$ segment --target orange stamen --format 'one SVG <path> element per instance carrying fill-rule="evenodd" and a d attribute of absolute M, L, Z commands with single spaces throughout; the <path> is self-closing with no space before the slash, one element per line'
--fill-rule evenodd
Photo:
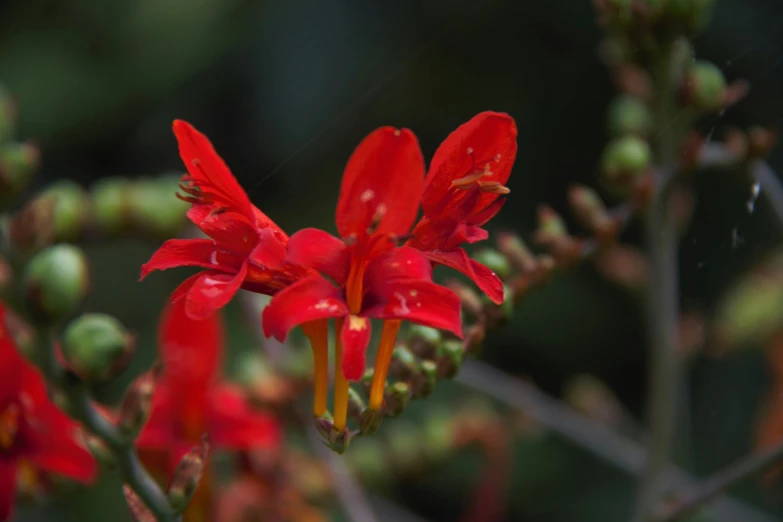
<path fill-rule="evenodd" d="M 15 439 L 18 429 L 18 424 L 19 410 L 17 404 L 12 404 L 0 414 L 0 448 L 5 449 L 10 448 Z"/>
<path fill-rule="evenodd" d="M 401 320 L 388 320 L 384 322 L 374 369 L 373 377 L 370 390 L 369 405 L 371 409 L 377 410 L 381 408 L 383 402 L 386 379 L 397 334 L 401 324 Z"/>
<path fill-rule="evenodd" d="M 510 189 L 500 184 L 500 182 L 494 181 L 488 181 L 486 182 L 478 181 L 478 186 L 482 192 L 488 192 L 503 195 L 510 193 Z"/>
<path fill-rule="evenodd" d="M 344 321 L 344 318 L 337 318 L 335 328 L 335 371 L 334 400 L 334 418 L 333 429 L 337 431 L 341 432 L 346 428 L 347 420 L 349 381 L 344 377 L 341 367 L 342 351 L 341 333 Z"/>
<path fill-rule="evenodd" d="M 452 186 L 459 188 L 466 188 L 468 187 L 485 175 L 485 171 L 476 171 L 463 177 L 456 179 L 452 181 Z"/>
<path fill-rule="evenodd" d="M 309 340 L 313 351 L 314 369 L 314 393 L 313 412 L 315 416 L 321 417 L 326 413 L 327 405 L 328 383 L 328 319 L 323 319 L 302 324 L 302 330 Z"/>

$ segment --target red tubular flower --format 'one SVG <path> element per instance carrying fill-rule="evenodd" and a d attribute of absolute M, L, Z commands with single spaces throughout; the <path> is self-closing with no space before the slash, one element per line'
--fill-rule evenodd
<path fill-rule="evenodd" d="M 29 464 L 36 468 L 63 475 L 82 482 L 92 482 L 97 472 L 97 466 L 91 454 L 77 442 L 78 425 L 64 414 L 49 400 L 44 382 L 37 370 L 20 356 L 15 347 L 10 333 L 5 327 L 5 306 L 0 303 L 0 398 L 0 521 L 10 520 L 17 487 L 18 472 L 24 465 Z"/>
<path fill-rule="evenodd" d="M 207 269 L 183 282 L 174 297 L 186 297 L 188 315 L 195 319 L 203 319 L 227 304 L 239 288 L 270 295 L 308 274 L 305 269 L 284 262 L 288 236 L 271 220 L 250 202 L 249 198 L 206 137 L 186 122 L 177 119 L 172 127 L 179 144 L 180 155 L 189 173 L 182 178 L 181 188 L 186 195 L 177 195 L 193 205 L 186 216 L 211 239 L 173 239 L 165 242 L 142 267 L 140 280 L 153 271 L 182 266 L 195 266 Z"/>
<path fill-rule="evenodd" d="M 499 197 L 509 193 L 506 183 L 510 175 L 517 151 L 515 122 L 509 115 L 495 112 L 482 112 L 450 134 L 435 153 L 425 182 L 422 200 L 424 215 L 415 227 L 407 244 L 422 251 L 433 261 L 453 268 L 467 275 L 497 304 L 503 302 L 503 286 L 498 277 L 482 264 L 470 259 L 461 244 L 485 240 L 489 234 L 481 227 L 497 214 L 506 200 Z"/>
<path fill-rule="evenodd" d="M 417 249 L 397 246 L 400 238 L 406 235 L 415 219 L 424 175 L 423 158 L 417 141 L 411 130 L 383 127 L 375 131 L 362 141 L 350 158 L 344 174 L 336 215 L 337 228 L 342 240 L 318 229 L 305 229 L 293 235 L 288 244 L 287 261 L 310 267 L 322 273 L 301 280 L 277 293 L 263 313 L 263 325 L 266 334 L 283 340 L 291 328 L 301 324 L 309 336 L 322 345 L 312 347 L 325 355 L 316 359 L 316 396 L 314 412 L 318 417 L 326 412 L 326 338 L 329 318 L 337 318 L 336 356 L 342 370 L 336 372 L 334 426 L 339 431 L 345 429 L 348 397 L 348 380 L 359 380 L 365 368 L 365 354 L 371 335 L 369 318 L 385 319 L 370 395 L 370 408 L 377 409 L 381 406 L 386 374 L 400 321 L 405 320 L 448 330 L 461 335 L 460 305 L 457 296 L 447 289 L 431 281 L 431 262 Z"/>
<path fill-rule="evenodd" d="M 212 448 L 238 450 L 263 448 L 272 450 L 280 443 L 281 431 L 276 419 L 253 408 L 239 388 L 219 381 L 218 373 L 223 346 L 223 327 L 218 313 L 201 320 L 194 320 L 186 312 L 186 300 L 179 299 L 170 303 L 163 314 L 159 335 L 160 356 L 163 363 L 163 373 L 156 387 L 149 419 L 136 442 L 144 460 L 163 473 L 171 474 L 182 457 L 207 434 Z M 212 500 L 209 471 L 207 467 L 198 489 L 185 514 L 186 522 L 211 520 Z"/>

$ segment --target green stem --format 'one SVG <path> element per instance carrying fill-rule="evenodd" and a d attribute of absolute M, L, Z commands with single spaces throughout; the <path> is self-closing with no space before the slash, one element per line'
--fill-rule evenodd
<path fill-rule="evenodd" d="M 663 522 L 672 522 L 683 518 L 695 512 L 731 488 L 760 474 L 771 467 L 783 461 L 783 442 L 777 446 L 762 452 L 750 455 L 723 470 L 716 473 L 678 495 L 674 502 L 667 504 L 660 512 L 659 519 Z"/>
<path fill-rule="evenodd" d="M 50 331 L 41 336 L 41 367 L 49 382 L 56 385 L 67 397 L 71 414 L 89 430 L 103 441 L 112 454 L 124 483 L 128 485 L 144 503 L 158 522 L 180 522 L 182 517 L 173 511 L 166 495 L 141 463 L 135 450 L 133 440 L 121 436 L 115 426 L 94 408 L 84 383 L 68 375 L 59 364 L 56 357 L 54 337 Z"/>
<path fill-rule="evenodd" d="M 676 415 L 676 394 L 679 370 L 676 337 L 679 308 L 678 275 L 678 233 L 669 205 L 669 185 L 676 168 L 676 156 L 682 127 L 677 124 L 676 87 L 679 83 L 678 72 L 681 61 L 677 51 L 678 45 L 674 42 L 666 45 L 658 60 L 654 76 L 657 92 L 655 117 L 656 141 L 654 145 L 654 159 L 658 169 L 655 176 L 654 196 L 645 218 L 645 237 L 650 267 L 650 276 L 647 294 L 647 315 L 648 347 L 650 351 L 649 412 L 650 437 L 647 450 L 647 467 L 640 483 L 633 521 L 638 522 L 651 522 L 655 520 L 655 510 L 663 493 L 665 472 L 669 465 Z"/>

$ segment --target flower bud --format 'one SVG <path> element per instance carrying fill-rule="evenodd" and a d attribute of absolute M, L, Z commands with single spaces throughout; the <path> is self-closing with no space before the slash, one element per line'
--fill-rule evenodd
<path fill-rule="evenodd" d="M 711 16 L 714 3 L 714 0 L 668 0 L 667 14 L 686 31 L 691 33 L 696 32 L 704 28 L 708 22 Z"/>
<path fill-rule="evenodd" d="M 4 256 L 0 255 L 0 298 L 6 295 L 10 289 L 13 281 L 13 271 L 11 265 Z"/>
<path fill-rule="evenodd" d="M 91 187 L 90 194 L 94 227 L 104 235 L 112 236 L 122 232 L 128 225 L 129 218 L 128 199 L 131 183 L 125 178 L 116 177 L 99 180 Z"/>
<path fill-rule="evenodd" d="M 611 217 L 601 199 L 595 190 L 579 185 L 574 185 L 569 188 L 568 197 L 572 208 L 577 218 L 583 226 L 599 237 L 599 239 L 607 239 L 614 236 L 617 231 L 617 224 Z"/>
<path fill-rule="evenodd" d="M 410 391 L 408 383 L 399 381 L 387 387 L 385 391 L 385 414 L 391 417 L 396 417 L 399 415 L 406 409 L 410 399 Z"/>
<path fill-rule="evenodd" d="M 514 307 L 514 290 L 504 284 L 504 301 L 499 305 L 495 304 L 485 295 L 483 299 L 487 317 L 487 322 L 489 327 L 494 328 L 507 324 L 513 315 Z"/>
<path fill-rule="evenodd" d="M 651 153 L 647 142 L 635 136 L 625 136 L 611 141 L 605 149 L 602 158 L 602 169 L 608 182 L 615 184 L 623 184 L 635 178 L 648 168 L 651 158 Z"/>
<path fill-rule="evenodd" d="M 620 137 L 626 135 L 635 135 L 643 137 L 649 133 L 652 125 L 652 118 L 646 104 L 637 98 L 627 95 L 622 95 L 615 99 L 610 105 L 608 111 L 608 121 L 609 131 L 612 136 Z"/>
<path fill-rule="evenodd" d="M 413 354 L 419 357 L 428 357 L 434 354 L 436 347 L 442 340 L 442 333 L 437 329 L 416 324 L 409 326 L 408 332 L 409 346 Z"/>
<path fill-rule="evenodd" d="M 105 442 L 97 436 L 86 432 L 83 437 L 85 445 L 92 454 L 98 463 L 104 468 L 110 470 L 115 470 L 117 466 L 116 458 Z"/>
<path fill-rule="evenodd" d="M 377 432 L 383 420 L 385 412 L 378 409 L 369 408 L 364 410 L 360 420 L 360 433 L 364 435 L 371 435 Z"/>
<path fill-rule="evenodd" d="M 497 246 L 499 250 L 507 259 L 518 272 L 526 273 L 535 270 L 537 264 L 535 256 L 520 237 L 513 233 L 505 232 L 497 234 Z"/>
<path fill-rule="evenodd" d="M 413 376 L 411 384 L 414 397 L 423 398 L 429 396 L 433 391 L 437 381 L 437 367 L 436 363 L 430 360 L 425 360 L 420 364 L 419 371 Z"/>
<path fill-rule="evenodd" d="M 390 364 L 388 375 L 398 379 L 407 379 L 413 372 L 417 371 L 418 365 L 418 361 L 416 357 L 413 353 L 407 346 L 400 344 L 395 347 L 392 353 L 392 358 Z"/>
<path fill-rule="evenodd" d="M 343 454 L 348 447 L 351 441 L 351 435 L 350 431 L 347 427 L 341 431 L 334 428 L 329 432 L 329 436 L 327 442 L 327 444 L 331 450 L 339 454 Z"/>
<path fill-rule="evenodd" d="M 706 61 L 698 61 L 693 64 L 688 72 L 683 94 L 686 103 L 693 105 L 699 110 L 705 112 L 714 112 L 723 109 L 728 87 L 722 71 L 714 64 Z"/>
<path fill-rule="evenodd" d="M 10 142 L 0 145 L 0 206 L 6 206 L 25 189 L 39 167 L 40 161 L 40 153 L 37 147 L 29 143 Z"/>
<path fill-rule="evenodd" d="M 443 378 L 453 378 L 459 370 L 464 360 L 465 350 L 462 341 L 452 339 L 441 344 L 438 349 L 438 377 Z"/>
<path fill-rule="evenodd" d="M 153 396 L 160 368 L 156 367 L 137 378 L 131 385 L 127 391 L 120 406 L 118 417 L 117 428 L 121 435 L 131 440 L 136 437 L 147 420 L 149 415 Z"/>
<path fill-rule="evenodd" d="M 104 314 L 95 313 L 82 315 L 71 322 L 65 330 L 62 347 L 62 354 L 68 366 L 79 376 L 88 381 L 100 381 L 109 379 L 115 376 L 126 367 L 134 348 L 135 340 L 118 320 L 111 316 Z"/>
<path fill-rule="evenodd" d="M 55 322 L 73 314 L 82 303 L 89 289 L 89 277 L 88 264 L 83 251 L 75 246 L 67 244 L 59 244 L 48 248 L 35 255 L 27 264 L 24 277 L 24 295 L 27 306 L 32 316 L 37 320 L 45 322 Z"/>
<path fill-rule="evenodd" d="M 462 309 L 463 312 L 475 317 L 479 316 L 482 311 L 482 300 L 478 293 L 472 288 L 465 285 L 460 282 L 451 280 L 453 281 L 447 281 L 446 286 L 457 295 L 460 300 Z"/>
<path fill-rule="evenodd" d="M 177 465 L 168 488 L 168 496 L 172 509 L 177 513 L 181 513 L 186 509 L 197 489 L 208 457 L 209 445 L 205 436 L 200 447 L 193 447 L 189 453 L 185 454 Z"/>
<path fill-rule="evenodd" d="M 622 409 L 617 399 L 605 383 L 590 374 L 579 375 L 568 381 L 563 393 L 565 401 L 578 411 L 591 418 L 611 426 L 616 426 L 621 422 L 623 414 Z"/>
<path fill-rule="evenodd" d="M 176 235 L 184 225 L 189 204 L 172 196 L 176 191 L 176 185 L 170 177 L 170 176 L 159 179 L 143 179 L 135 182 L 128 194 L 128 203 L 132 221 L 140 231 L 163 238 L 167 238 Z"/>
<path fill-rule="evenodd" d="M 89 203 L 83 189 L 76 183 L 69 181 L 63 181 L 54 184 L 47 188 L 37 199 L 52 201 L 52 228 L 54 241 L 73 242 L 83 235 L 89 216 Z"/>
<path fill-rule="evenodd" d="M 493 249 L 485 248 L 476 253 L 473 257 L 474 260 L 486 266 L 492 271 L 501 279 L 505 279 L 511 275 L 511 265 L 508 259 L 501 253 Z"/>
<path fill-rule="evenodd" d="M 128 484 L 123 484 L 123 491 L 129 511 L 134 522 L 156 522 L 156 517 Z"/>

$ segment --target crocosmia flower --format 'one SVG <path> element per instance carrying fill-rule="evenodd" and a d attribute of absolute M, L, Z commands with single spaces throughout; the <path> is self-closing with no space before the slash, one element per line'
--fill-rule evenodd
<path fill-rule="evenodd" d="M 425 255 L 414 248 L 398 246 L 408 234 L 417 214 L 424 176 L 424 163 L 417 139 L 410 130 L 384 127 L 375 131 L 362 141 L 351 157 L 344 172 L 336 214 L 336 222 L 339 238 L 317 229 L 305 229 L 290 237 L 286 261 L 316 269 L 320 274 L 303 279 L 277 293 L 263 313 L 263 324 L 266 334 L 282 340 L 293 326 L 301 325 L 313 344 L 316 364 L 314 413 L 320 417 L 326 410 L 327 374 L 327 331 L 329 318 L 337 318 L 336 354 L 340 370 L 335 372 L 334 427 L 341 431 L 345 428 L 348 398 L 348 380 L 358 380 L 365 370 L 365 354 L 371 335 L 370 318 L 383 319 L 384 323 L 370 393 L 369 408 L 380 409 L 382 402 L 386 375 L 400 321 L 405 320 L 461 334 L 460 302 L 455 293 L 431 281 L 431 263 Z"/>
<path fill-rule="evenodd" d="M 97 466 L 92 456 L 78 441 L 78 425 L 64 414 L 49 400 L 44 382 L 37 370 L 20 356 L 15 347 L 10 333 L 5 327 L 5 306 L 0 302 L 0 396 L 0 520 L 10 520 L 12 512 L 20 471 L 30 467 L 55 473 L 86 483 L 96 478 Z"/>
<path fill-rule="evenodd" d="M 163 315 L 159 335 L 159 350 L 164 372 L 156 385 L 150 416 L 136 443 L 146 461 L 153 460 L 163 453 L 166 458 L 164 465 L 169 469 L 157 470 L 170 474 L 184 454 L 201 441 L 202 436 L 206 434 L 213 448 L 241 450 L 248 449 L 273 448 L 280 442 L 281 433 L 278 423 L 273 417 L 253 408 L 239 388 L 218 379 L 223 347 L 223 327 L 218 313 L 201 320 L 192 319 L 186 312 L 186 301 L 181 299 L 169 304 Z M 203 484 L 189 509 L 206 511 L 204 496 L 199 497 Z M 208 482 L 209 478 L 206 472 L 201 482 Z"/>
<path fill-rule="evenodd" d="M 251 203 L 247 195 L 206 137 L 186 122 L 177 119 L 172 127 L 178 141 L 180 154 L 189 172 L 182 178 L 181 189 L 186 194 L 178 196 L 193 205 L 186 216 L 211 239 L 174 239 L 166 241 L 142 267 L 141 280 L 153 271 L 182 266 L 202 267 L 206 269 L 183 282 L 174 297 L 186 299 L 188 315 L 196 319 L 206 317 L 227 304 L 240 288 L 271 295 L 307 274 L 306 269 L 284 262 L 288 237 L 275 223 Z"/>
<path fill-rule="evenodd" d="M 489 233 L 481 227 L 497 214 L 506 200 L 500 197 L 510 192 L 506 185 L 515 160 L 517 150 L 515 121 L 507 114 L 492 112 L 482 112 L 450 134 L 437 150 L 430 165 L 424 186 L 422 198 L 423 216 L 414 229 L 407 244 L 422 251 L 434 262 L 456 269 L 469 277 L 496 303 L 503 302 L 503 284 L 486 266 L 470 259 L 461 245 L 487 239 Z"/>

